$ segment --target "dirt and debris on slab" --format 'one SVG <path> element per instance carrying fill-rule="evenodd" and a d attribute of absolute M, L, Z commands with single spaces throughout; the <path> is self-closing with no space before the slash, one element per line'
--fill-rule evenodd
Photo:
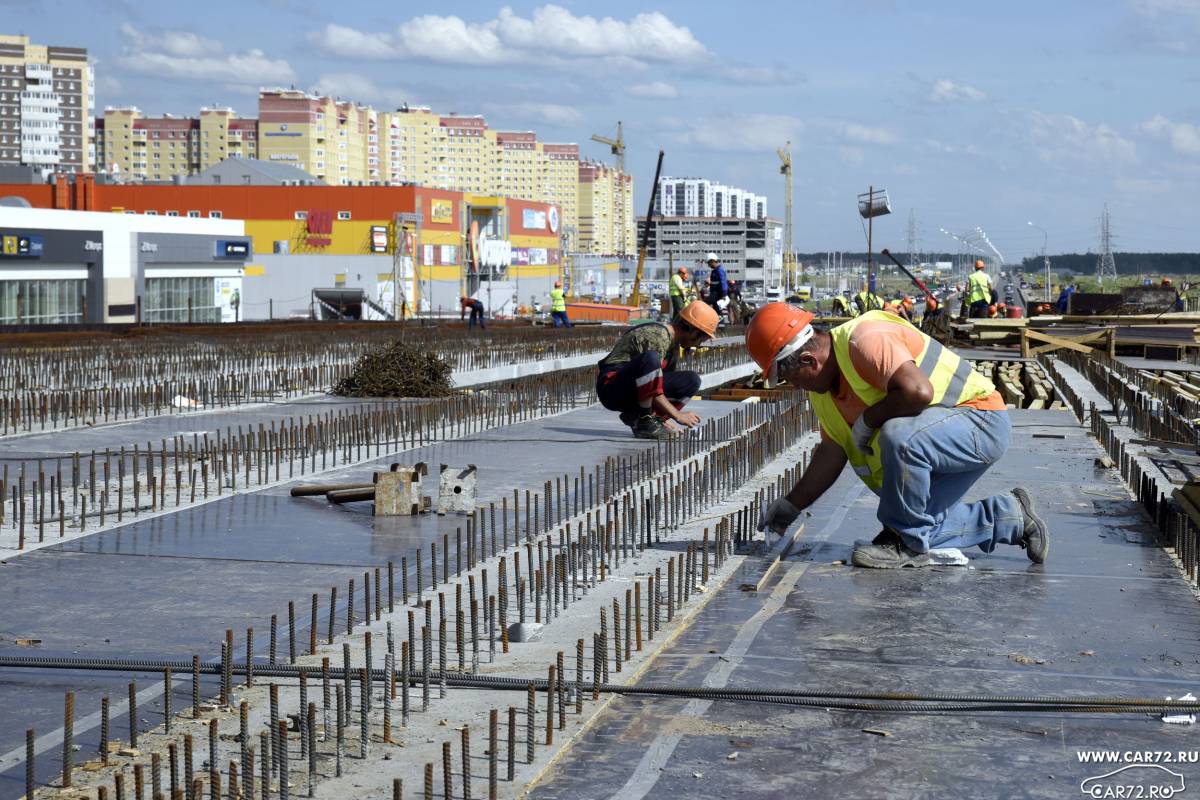
<path fill-rule="evenodd" d="M 349 374 L 334 385 L 332 393 L 339 396 L 358 397 L 415 397 L 422 398 L 447 396 L 452 393 L 451 365 L 435 354 L 403 341 L 397 341 L 384 348 L 368 353 L 360 357 Z"/>

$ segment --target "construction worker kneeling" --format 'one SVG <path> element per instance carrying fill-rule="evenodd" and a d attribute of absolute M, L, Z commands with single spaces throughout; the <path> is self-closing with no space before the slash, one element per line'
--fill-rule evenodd
<path fill-rule="evenodd" d="M 989 553 L 999 544 L 1022 546 L 1033 563 L 1045 562 L 1050 536 L 1023 487 L 974 502 L 961 502 L 970 487 L 1007 451 L 1012 428 L 1006 407 L 995 387 L 966 361 L 896 315 L 874 310 L 825 332 L 813 329 L 812 314 L 783 303 L 770 303 L 757 312 L 748 328 L 745 341 L 752 357 L 770 378 L 779 377 L 807 391 L 823 432 L 809 466 L 789 493 L 770 504 L 761 515 L 757 529 L 783 534 L 799 516 L 834 484 L 847 462 L 879 499 L 877 516 L 884 529 L 871 542 L 856 542 L 851 562 L 860 567 L 890 568 L 926 565 L 931 549 L 976 546 Z"/>
<path fill-rule="evenodd" d="M 696 372 L 674 370 L 679 351 L 695 348 L 715 335 L 718 323 L 717 313 L 703 301 L 693 301 L 682 309 L 677 320 L 670 324 L 648 323 L 634 327 L 621 336 L 610 353 L 599 363 L 596 388 L 598 399 L 605 408 L 619 412 L 621 421 L 630 427 L 636 438 L 657 439 L 669 437 L 675 429 L 671 426 L 695 427 L 700 421 L 698 414 L 683 411 L 684 404 L 700 390 L 701 378 Z"/>

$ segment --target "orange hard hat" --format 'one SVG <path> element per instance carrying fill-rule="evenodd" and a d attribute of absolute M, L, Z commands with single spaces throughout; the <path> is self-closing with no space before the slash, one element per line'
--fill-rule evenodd
<path fill-rule="evenodd" d="M 784 302 L 773 302 L 765 305 L 754 314 L 745 334 L 746 345 L 751 357 L 764 373 L 769 375 L 775 363 L 781 356 L 789 354 L 813 337 L 813 330 L 811 324 L 814 314 Z"/>
<path fill-rule="evenodd" d="M 997 312 L 997 308 L 994 304 L 988 306 L 988 311 L 990 316 L 995 316 Z"/>
<path fill-rule="evenodd" d="M 556 280 L 554 283 L 554 288 L 561 288 L 562 284 L 561 280 Z"/>
<path fill-rule="evenodd" d="M 935 298 L 929 297 L 926 301 L 926 306 L 929 311 L 936 310 L 938 306 L 938 302 Z"/>
<path fill-rule="evenodd" d="M 716 311 L 706 303 L 698 300 L 690 303 L 680 312 L 680 318 L 696 329 L 712 337 L 716 334 L 719 318 Z"/>
<path fill-rule="evenodd" d="M 902 305 L 907 309 L 911 309 L 913 306 L 913 301 L 911 297 L 906 297 L 902 300 Z"/>
<path fill-rule="evenodd" d="M 985 268 L 985 263 L 982 259 L 975 260 L 974 268 L 977 270 L 981 270 Z"/>
<path fill-rule="evenodd" d="M 1164 277 L 1161 282 L 1162 287 L 1163 286 L 1168 286 L 1172 285 L 1172 280 L 1168 277 Z"/>
<path fill-rule="evenodd" d="M 995 306 L 999 310 L 1003 310 L 1007 308 L 1007 304 L 1005 303 L 1000 303 Z"/>

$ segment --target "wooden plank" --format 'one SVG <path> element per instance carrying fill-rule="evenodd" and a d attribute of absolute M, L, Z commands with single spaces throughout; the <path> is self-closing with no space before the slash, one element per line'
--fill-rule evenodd
<path fill-rule="evenodd" d="M 802 523 L 790 534 L 785 534 L 765 555 L 767 562 L 756 580 L 743 582 L 740 586 L 740 591 L 755 592 L 760 591 L 783 560 L 789 556 L 793 547 L 799 540 L 806 526 Z M 768 532 L 764 535 L 769 536 L 774 535 Z"/>

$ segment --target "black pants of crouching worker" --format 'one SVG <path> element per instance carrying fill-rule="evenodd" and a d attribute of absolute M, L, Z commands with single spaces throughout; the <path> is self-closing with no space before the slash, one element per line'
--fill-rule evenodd
<path fill-rule="evenodd" d="M 663 395 L 678 408 L 682 408 L 685 403 L 699 391 L 702 379 L 698 373 L 690 371 L 663 372 L 661 356 L 654 352 L 646 352 L 627 363 L 608 366 L 602 365 L 599 369 L 596 387 L 597 396 L 603 406 L 612 411 L 636 414 L 649 414 L 654 396 Z"/>

